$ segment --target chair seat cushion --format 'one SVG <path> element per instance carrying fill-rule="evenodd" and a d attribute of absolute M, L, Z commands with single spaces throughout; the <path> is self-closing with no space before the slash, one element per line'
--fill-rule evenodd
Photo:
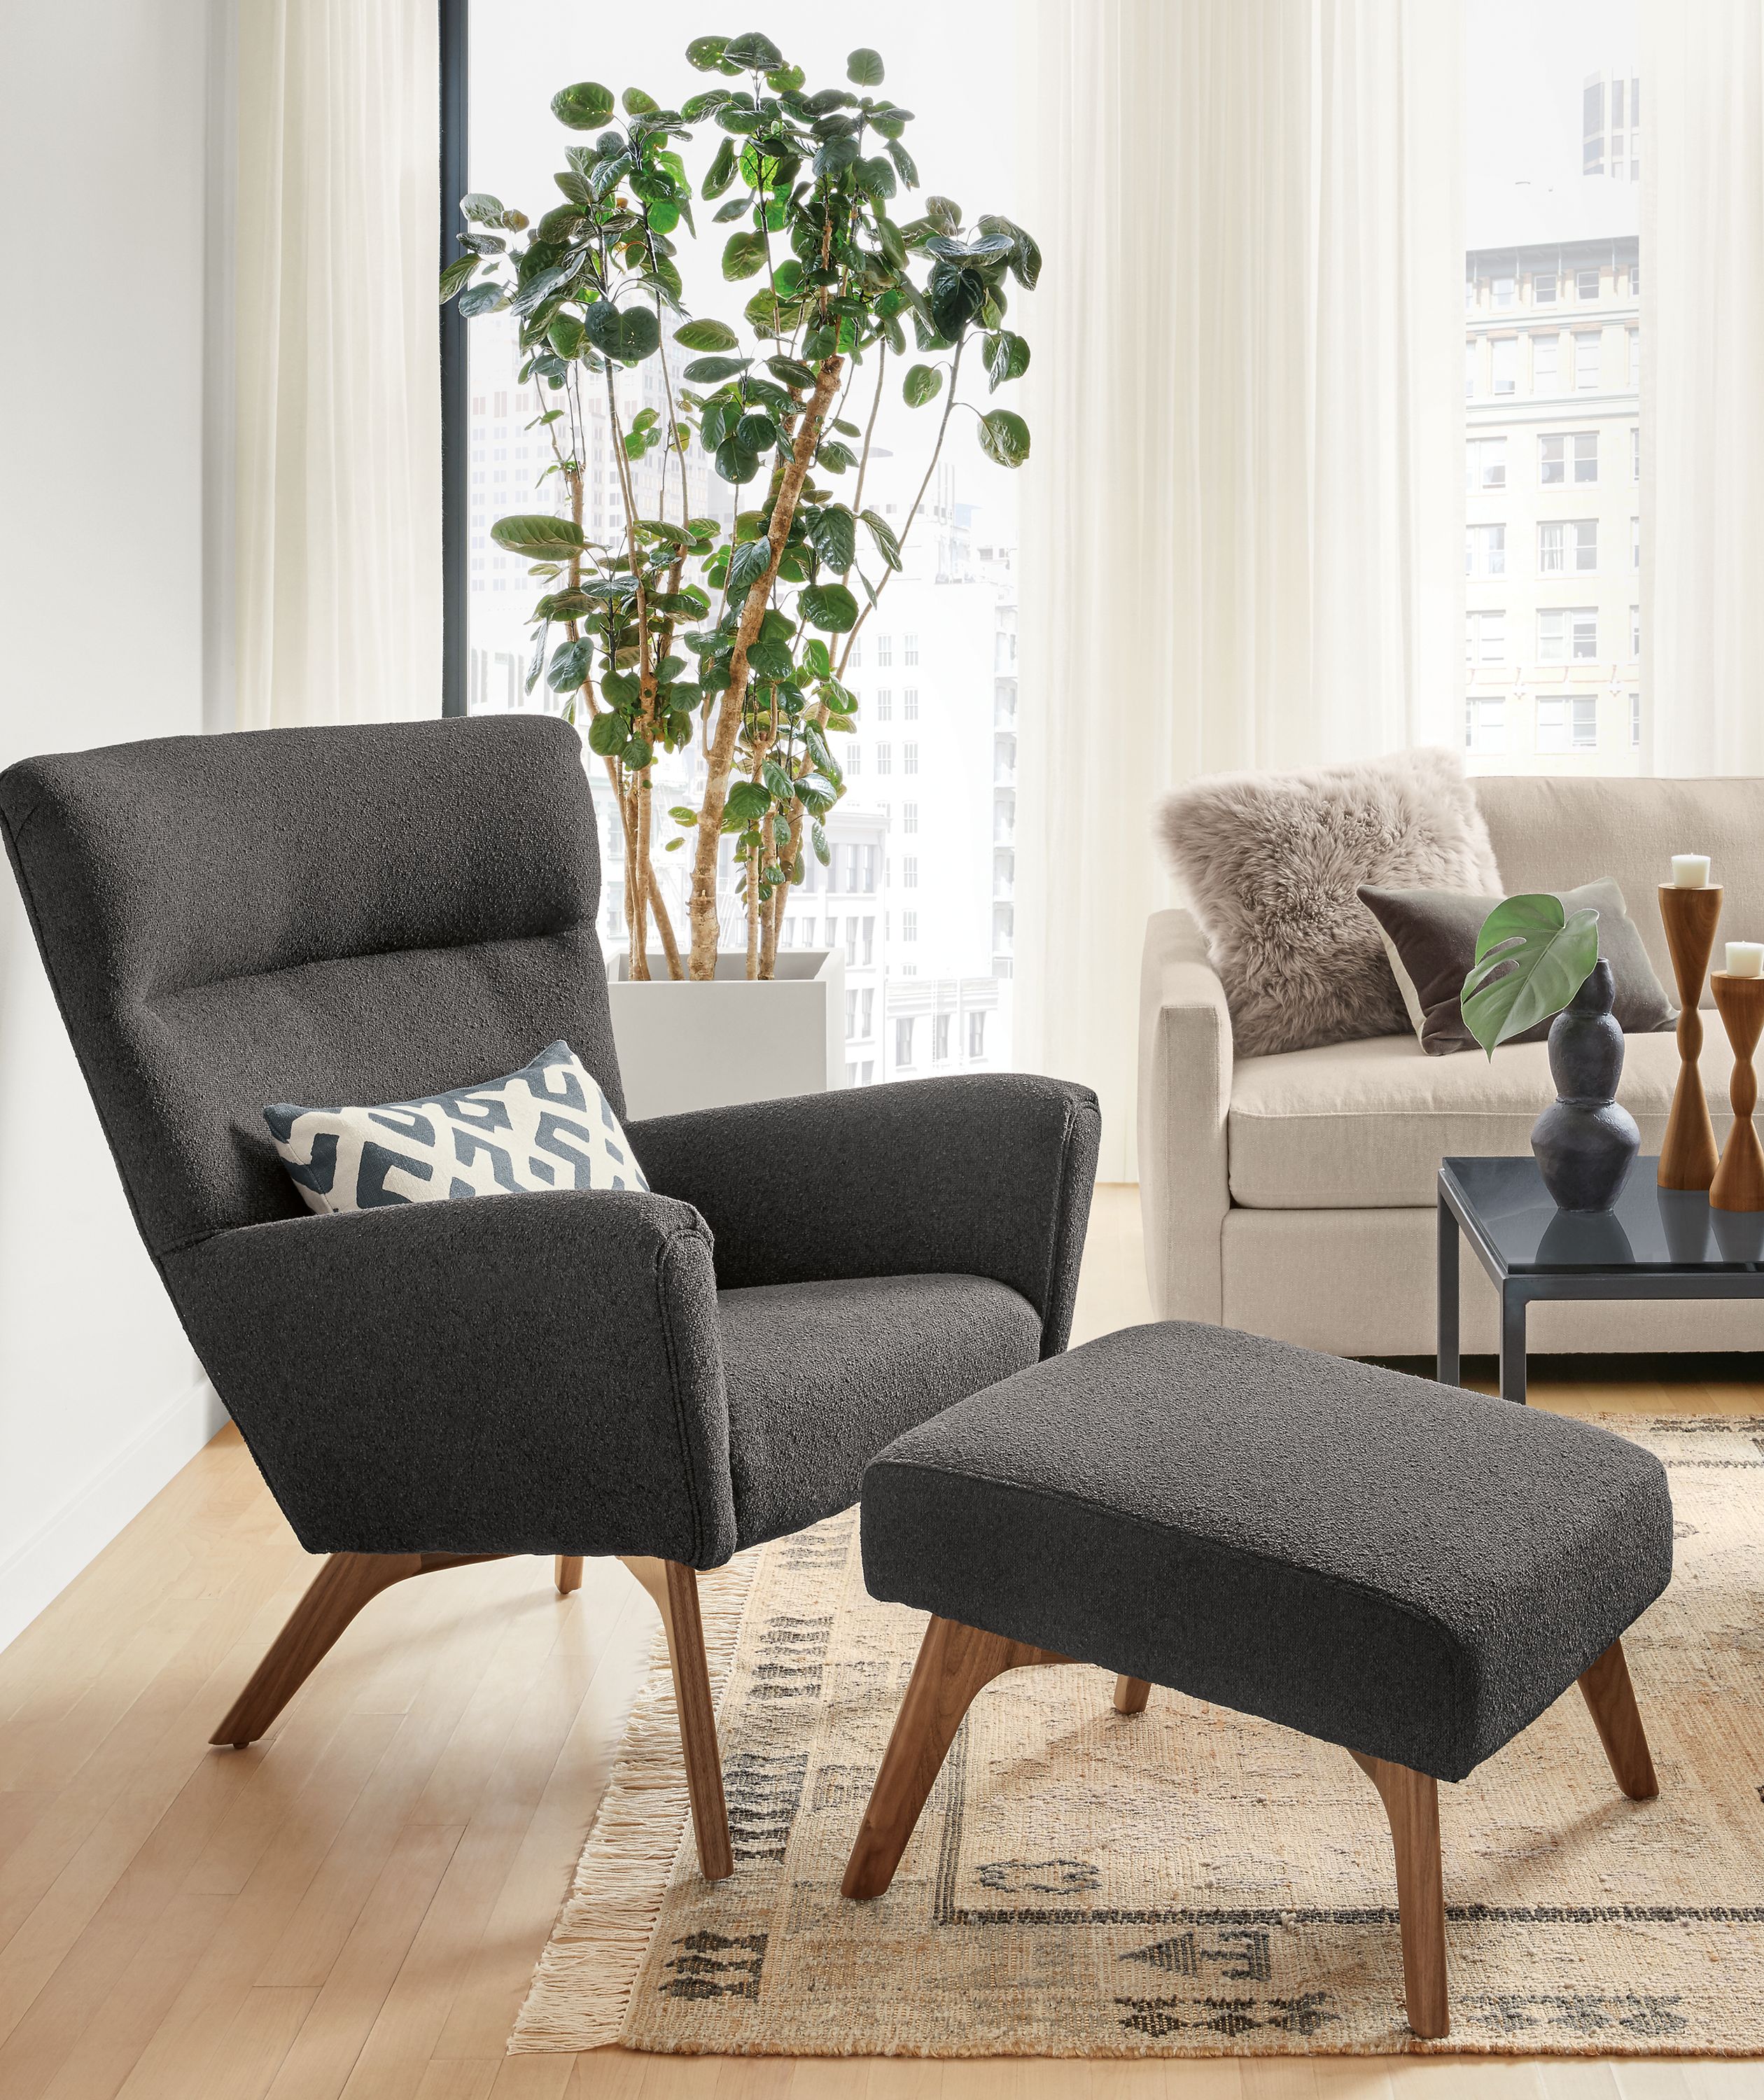
<path fill-rule="evenodd" d="M 730 1466 L 739 1546 L 746 1546 L 800 1529 L 856 1502 L 865 1465 L 892 1438 L 950 1405 L 1037 1361 L 1042 1339 L 1042 1317 L 1017 1291 L 988 1278 L 959 1274 L 905 1275 L 749 1287 L 720 1291 L 718 1303 L 730 1420 Z"/>
<path fill-rule="evenodd" d="M 1127 1329 L 1021 1373 L 898 1437 L 865 1474 L 862 1540 L 871 1593 L 1221 1704 L 1447 1780 L 1462 1778 L 1558 1697 L 1664 1589 L 1672 1570 L 1672 1512 L 1663 1469 L 1652 1454 L 1590 1425 L 1211 1326 L 1173 1322 Z"/>
<path fill-rule="evenodd" d="M 1229 1186 L 1234 1204 L 1252 1209 L 1376 1208 L 1434 1206 L 1439 1162 L 1443 1157 L 1524 1154 L 1532 1124 L 1555 1094 L 1545 1043 L 1505 1044 L 1490 1061 L 1481 1052 L 1431 1058 L 1409 1034 L 1237 1061 L 1234 1066 L 1228 1129 Z M 1638 1122 L 1643 1154 L 1658 1152 L 1680 1065 L 1674 1035 L 1666 1032 L 1627 1035 L 1618 1098 Z M 1727 1057 L 1718 1052 L 1704 1057 L 1703 1074 L 1719 1134 L 1727 1128 Z"/>

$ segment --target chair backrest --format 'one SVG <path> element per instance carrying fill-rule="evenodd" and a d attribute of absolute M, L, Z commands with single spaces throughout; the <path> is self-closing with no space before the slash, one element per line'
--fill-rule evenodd
<path fill-rule="evenodd" d="M 1562 889 L 1608 876 L 1617 881 L 1661 985 L 1675 998 L 1674 977 L 1659 908 L 1657 887 L 1671 880 L 1671 856 L 1678 853 L 1707 854 L 1725 893 L 1714 964 L 1721 965 L 1722 939 L 1753 938 L 1752 928 L 1764 928 L 1764 780 L 1751 778 L 1696 779 L 1498 776 L 1478 779 L 1473 783 L 1507 893 Z"/>
<path fill-rule="evenodd" d="M 58 1000 L 148 1246 L 157 1257 L 220 1230 L 301 1213 L 301 1202 L 271 1145 L 260 1111 L 267 1102 L 370 1103 L 456 1087 L 516 1070 L 551 1041 L 566 1039 L 624 1113 L 596 917 L 599 891 L 597 826 L 576 732 L 558 719 L 515 716 L 159 739 L 24 761 L 0 774 L 0 823 Z"/>

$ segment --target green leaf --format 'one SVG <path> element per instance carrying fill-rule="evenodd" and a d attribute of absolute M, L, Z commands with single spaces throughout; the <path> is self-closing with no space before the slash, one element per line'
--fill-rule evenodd
<path fill-rule="evenodd" d="M 1019 377 L 1028 369 L 1030 360 L 1030 346 L 1023 338 L 1008 330 L 1000 330 L 986 339 L 986 364 L 990 383 L 989 390 L 995 390 L 1000 384 Z"/>
<path fill-rule="evenodd" d="M 858 138 L 849 134 L 827 139 L 818 150 L 812 165 L 817 176 L 833 175 L 853 165 L 859 159 L 860 150 Z"/>
<path fill-rule="evenodd" d="M 441 271 L 439 280 L 439 299 L 443 303 L 458 292 L 467 284 L 478 266 L 478 259 L 474 254 L 466 254 L 457 258 Z"/>
<path fill-rule="evenodd" d="M 1028 458 L 1030 448 L 1030 432 L 1022 417 L 1009 410 L 994 409 L 981 419 L 979 435 L 981 450 L 999 465 L 1012 468 L 1018 467 Z"/>
<path fill-rule="evenodd" d="M 581 529 L 571 518 L 536 514 L 516 514 L 498 519 L 492 527 L 490 536 L 498 546 L 520 557 L 536 561 L 566 559 L 582 551 L 586 543 Z"/>
<path fill-rule="evenodd" d="M 999 216 L 989 214 L 982 217 L 978 223 L 981 234 L 1004 234 L 1013 242 L 1009 265 L 1012 274 L 1025 289 L 1034 289 L 1042 267 L 1042 253 L 1032 236 L 1014 222 Z"/>
<path fill-rule="evenodd" d="M 650 308 L 634 304 L 621 307 L 602 300 L 585 308 L 582 319 L 584 333 L 598 350 L 617 361 L 633 365 L 654 354 L 659 348 L 660 332 L 656 315 Z"/>
<path fill-rule="evenodd" d="M 870 158 L 859 158 L 853 165 L 853 181 L 858 189 L 873 199 L 884 199 L 893 196 L 897 188 L 895 172 L 887 159 L 879 156 Z"/>
<path fill-rule="evenodd" d="M 925 215 L 938 232 L 946 236 L 953 236 L 959 231 L 962 220 L 961 207 L 953 201 L 945 196 L 933 194 L 928 196 L 925 201 Z"/>
<path fill-rule="evenodd" d="M 856 521 L 851 511 L 841 505 L 830 505 L 807 517 L 805 525 L 806 535 L 818 557 L 827 567 L 842 574 L 849 570 L 856 554 Z"/>
<path fill-rule="evenodd" d="M 766 359 L 767 368 L 787 386 L 800 390 L 813 389 L 816 376 L 813 368 L 796 360 L 781 355 L 775 355 Z"/>
<path fill-rule="evenodd" d="M 909 406 L 916 408 L 930 401 L 942 390 L 944 376 L 941 368 L 919 364 L 910 368 L 902 382 L 902 395 Z"/>
<path fill-rule="evenodd" d="M 768 789 L 758 782 L 739 781 L 730 788 L 725 802 L 725 823 L 732 818 L 738 826 L 762 819 L 771 806 L 771 796 Z"/>
<path fill-rule="evenodd" d="M 622 749 L 628 739 L 628 732 L 623 719 L 616 712 L 595 715 L 589 726 L 587 739 L 590 748 L 596 754 L 604 757 L 614 757 Z"/>
<path fill-rule="evenodd" d="M 733 139 L 725 138 L 701 183 L 701 196 L 707 201 L 712 200 L 727 190 L 734 178 L 738 165 L 737 151 Z"/>
<path fill-rule="evenodd" d="M 695 359 L 684 368 L 681 377 L 684 381 L 695 384 L 708 384 L 722 381 L 745 371 L 753 361 L 747 358 L 717 355 Z"/>
<path fill-rule="evenodd" d="M 844 633 L 856 624 L 859 609 L 852 592 L 841 585 L 822 585 L 807 587 L 800 592 L 797 602 L 801 615 L 809 624 L 827 632 Z"/>
<path fill-rule="evenodd" d="M 919 179 L 916 164 L 910 152 L 897 140 L 890 139 L 886 149 L 899 174 L 901 180 L 910 188 L 918 187 Z"/>
<path fill-rule="evenodd" d="M 687 46 L 685 55 L 689 63 L 696 69 L 702 71 L 719 70 L 722 64 L 730 39 L 719 36 L 702 36 L 695 38 Z"/>
<path fill-rule="evenodd" d="M 673 820 L 684 827 L 690 827 L 695 826 L 698 821 L 698 812 L 688 806 L 681 805 L 672 806 L 668 813 Z"/>
<path fill-rule="evenodd" d="M 793 785 L 788 774 L 777 760 L 768 758 L 762 765 L 761 779 L 775 801 L 787 804 L 793 799 Z"/>
<path fill-rule="evenodd" d="M 553 99 L 551 106 L 553 115 L 569 129 L 584 131 L 600 130 L 614 117 L 615 105 L 612 90 L 594 82 L 583 82 L 562 89 Z"/>
<path fill-rule="evenodd" d="M 836 440 L 824 441 L 817 449 L 815 457 L 817 463 L 829 473 L 836 474 L 846 471 L 856 464 L 857 456 L 848 446 Z"/>
<path fill-rule="evenodd" d="M 729 41 L 721 56 L 724 64 L 742 69 L 767 73 L 780 68 L 784 64 L 783 54 L 770 39 L 759 33 L 747 33 Z"/>
<path fill-rule="evenodd" d="M 622 761 L 629 770 L 641 771 L 649 766 L 654 757 L 653 748 L 647 739 L 639 735 L 630 737 L 620 755 Z"/>
<path fill-rule="evenodd" d="M 501 224 L 505 210 L 500 201 L 488 193 L 472 192 L 461 199 L 460 209 L 467 218 L 483 223 Z"/>
<path fill-rule="evenodd" d="M 767 450 L 777 441 L 778 434 L 777 426 L 770 417 L 762 413 L 753 412 L 742 415 L 736 425 L 734 434 L 736 440 L 743 448 L 758 453 Z"/>
<path fill-rule="evenodd" d="M 770 562 L 772 549 L 769 539 L 762 538 L 743 543 L 735 549 L 729 567 L 728 586 L 731 598 L 742 594 L 764 575 Z"/>
<path fill-rule="evenodd" d="M 849 54 L 846 77 L 858 86 L 875 86 L 881 84 L 884 77 L 884 61 L 876 51 L 868 47 L 860 47 Z"/>
<path fill-rule="evenodd" d="M 487 280 L 468 287 L 459 294 L 458 310 L 462 315 L 470 318 L 482 313 L 499 311 L 509 305 L 508 295 L 503 287 L 493 281 Z"/>
<path fill-rule="evenodd" d="M 566 645 L 554 654 L 547 676 L 547 683 L 554 691 L 572 691 L 580 689 L 591 672 L 593 643 L 584 638 Z"/>
<path fill-rule="evenodd" d="M 642 89 L 629 87 L 624 91 L 621 100 L 626 113 L 632 116 L 641 116 L 654 113 L 660 108 L 655 99 Z"/>
<path fill-rule="evenodd" d="M 1559 896 L 1527 893 L 1506 898 L 1488 916 L 1477 938 L 1474 965 L 1461 990 L 1460 1006 L 1466 1026 L 1492 1060 L 1493 1049 L 1566 1008 L 1599 963 L 1598 911 L 1588 907 L 1568 916 Z"/>
<path fill-rule="evenodd" d="M 730 351 L 738 347 L 739 339 L 735 331 L 722 322 L 714 319 L 705 318 L 690 320 L 673 332 L 673 340 L 686 348 L 696 352 L 711 353 Z"/>
<path fill-rule="evenodd" d="M 824 829 L 818 821 L 811 823 L 810 830 L 811 846 L 817 860 L 824 867 L 830 865 L 830 850 Z"/>
<path fill-rule="evenodd" d="M 861 514 L 862 522 L 865 524 L 887 565 L 893 570 L 900 571 L 903 566 L 902 554 L 897 539 L 893 529 L 881 516 L 872 509 Z"/>
<path fill-rule="evenodd" d="M 738 281 L 757 274 L 766 267 L 767 250 L 765 235 L 749 230 L 733 234 L 725 245 L 721 262 L 722 275 L 727 281 Z"/>

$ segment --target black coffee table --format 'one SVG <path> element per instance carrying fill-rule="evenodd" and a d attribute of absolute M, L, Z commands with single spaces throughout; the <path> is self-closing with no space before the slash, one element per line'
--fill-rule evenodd
<path fill-rule="evenodd" d="M 1526 1396 L 1526 1321 L 1528 1304 L 1539 1299 L 1670 1300 L 1764 1298 L 1764 1212 L 1735 1213 L 1711 1209 L 1706 1193 L 1664 1190 L 1656 1186 L 1657 1158 L 1638 1158 L 1612 1211 L 1591 1215 L 1560 1212 L 1545 1189 L 1533 1157 L 1447 1158 L 1438 1177 L 1437 1376 L 1443 1383 L 1459 1383 L 1459 1233 L 1465 1234 L 1501 1297 L 1500 1392 L 1504 1397 L 1523 1404 Z"/>

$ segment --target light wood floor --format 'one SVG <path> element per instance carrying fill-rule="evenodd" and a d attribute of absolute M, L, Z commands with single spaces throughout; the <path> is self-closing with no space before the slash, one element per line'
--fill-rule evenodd
<path fill-rule="evenodd" d="M 1764 2091 L 1762 2064 L 1289 2059 L 1125 2063 L 672 2058 L 622 2054 L 505 2058 L 503 2045 L 593 1815 L 655 1621 L 650 1601 L 617 1564 L 591 1562 L 580 1595 L 558 1600 L 545 1562 L 509 1560 L 402 1584 L 371 1605 L 262 1745 L 244 1754 L 208 1749 L 205 1738 L 312 1573 L 232 1432 L 219 1436 L 0 1659 L 0 2100 L 1049 2100 L 1057 2095 L 1191 2100 L 1705 2100 Z M 1134 1190 L 1100 1190 L 1081 1290 L 1080 1337 L 1147 1317 Z M 1764 1412 L 1764 1387 L 1731 1384 L 1552 1387 L 1539 1380 L 1534 1401 L 1577 1409 Z"/>

